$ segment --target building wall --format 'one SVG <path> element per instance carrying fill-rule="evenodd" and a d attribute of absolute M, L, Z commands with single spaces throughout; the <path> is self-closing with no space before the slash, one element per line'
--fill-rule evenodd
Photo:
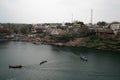
<path fill-rule="evenodd" d="M 120 23 L 116 24 L 111 24 L 110 28 L 112 29 L 115 35 L 117 35 L 118 32 L 120 28 Z"/>

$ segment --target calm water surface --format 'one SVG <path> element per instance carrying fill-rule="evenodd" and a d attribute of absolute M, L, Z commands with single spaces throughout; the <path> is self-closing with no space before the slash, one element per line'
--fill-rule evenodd
<path fill-rule="evenodd" d="M 92 49 L 82 48 L 64 47 L 58 47 L 47 45 L 35 45 L 31 43 L 23 42 L 0 42 L 0 80 L 120 80 L 120 52 L 105 51 Z M 8 65 L 16 65 L 19 64 L 23 65 L 23 68 L 21 69 L 9 69 Z M 79 57 L 80 54 L 84 54 L 88 58 L 88 62 L 81 61 Z M 48 62 L 40 66 L 39 63 L 44 60 L 47 60 Z"/>

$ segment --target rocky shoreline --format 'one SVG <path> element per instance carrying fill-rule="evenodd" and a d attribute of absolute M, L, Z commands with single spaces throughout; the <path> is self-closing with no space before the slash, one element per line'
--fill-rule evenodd
<path fill-rule="evenodd" d="M 43 44 L 44 45 L 48 45 L 59 46 L 74 47 L 79 47 L 94 48 L 100 50 L 105 50 L 116 51 L 120 51 L 120 49 L 110 48 L 103 46 L 89 46 L 87 43 L 88 40 L 89 42 L 89 37 L 87 37 L 77 38 L 72 41 L 73 40 L 66 42 L 55 42 L 55 41 L 51 39 L 52 40 L 46 40 L 43 38 L 40 39 L 39 37 L 31 37 L 20 35 L 22 36 L 11 37 L 13 38 L 9 37 L 5 38 L 7 39 L 0 39 L 0 41 L 19 41 L 30 42 L 37 45 Z"/>

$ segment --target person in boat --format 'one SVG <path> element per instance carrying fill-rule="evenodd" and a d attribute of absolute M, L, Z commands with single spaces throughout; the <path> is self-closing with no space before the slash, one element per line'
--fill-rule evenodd
<path fill-rule="evenodd" d="M 22 68 L 24 66 L 20 65 L 9 65 L 9 68 Z"/>
<path fill-rule="evenodd" d="M 47 60 L 40 62 L 40 66 L 41 65 L 47 62 Z"/>

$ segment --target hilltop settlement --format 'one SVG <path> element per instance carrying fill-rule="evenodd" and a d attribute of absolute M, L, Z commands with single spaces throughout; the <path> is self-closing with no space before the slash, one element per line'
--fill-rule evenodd
<path fill-rule="evenodd" d="M 102 21 L 99 22 L 95 24 L 84 24 L 84 22 L 78 21 L 73 21 L 75 22 L 57 23 L 51 23 L 33 24 L 23 24 L 5 23 L 0 23 L 0 42 L 3 41 L 22 41 L 31 42 L 35 44 L 44 44 L 49 45 L 64 46 L 83 47 L 87 47 L 99 49 L 112 50 L 116 50 L 120 51 L 120 22 L 115 22 L 109 23 Z"/>

